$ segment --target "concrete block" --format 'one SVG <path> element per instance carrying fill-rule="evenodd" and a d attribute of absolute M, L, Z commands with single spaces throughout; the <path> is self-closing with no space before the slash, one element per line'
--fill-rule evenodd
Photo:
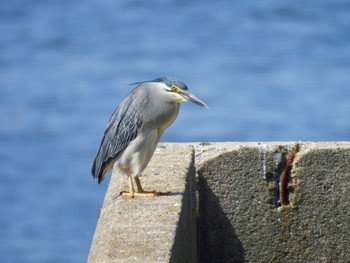
<path fill-rule="evenodd" d="M 194 150 L 190 145 L 184 144 L 179 145 L 171 144 L 162 144 L 158 148 L 149 165 L 144 172 L 140 179 L 145 190 L 171 191 L 171 195 L 148 198 L 126 198 L 119 195 L 120 191 L 127 190 L 127 178 L 113 173 L 101 212 L 88 259 L 88 263 L 133 262 L 197 262 L 196 221 Z"/>
<path fill-rule="evenodd" d="M 200 164 L 198 171 L 198 181 L 199 193 L 198 200 L 199 226 L 198 230 L 199 246 L 199 263 L 210 262 L 349 262 L 350 254 L 350 198 L 348 193 L 350 189 L 350 143 L 332 143 L 246 143 L 196 144 L 196 162 Z M 288 184 L 288 197 L 291 205 L 283 206 L 279 203 L 279 177 L 286 163 L 286 156 L 293 147 L 297 147 L 299 151 L 293 165 Z"/>
<path fill-rule="evenodd" d="M 128 189 L 126 179 L 114 173 L 107 192 L 89 256 L 89 262 L 277 262 L 349 262 L 350 254 L 350 195 L 350 142 L 313 143 L 272 142 L 270 143 L 215 143 L 163 144 L 153 158 L 141 179 L 145 190 L 173 191 L 172 195 L 153 198 L 123 198 L 119 196 L 120 191 Z M 292 149 L 298 149 L 297 154 L 292 163 L 284 190 L 280 189 L 280 175 L 286 171 L 288 155 Z M 282 205 L 280 201 L 281 191 L 285 194 L 289 205 Z M 197 168 L 197 186 L 195 180 L 194 160 Z"/>

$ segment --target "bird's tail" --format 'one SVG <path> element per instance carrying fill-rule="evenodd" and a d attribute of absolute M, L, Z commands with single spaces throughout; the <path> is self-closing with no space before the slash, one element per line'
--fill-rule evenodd
<path fill-rule="evenodd" d="M 101 183 L 102 180 L 99 178 L 103 178 L 102 177 L 101 169 L 97 167 L 100 165 L 97 165 L 97 157 L 96 157 L 93 162 L 92 168 L 91 169 L 91 173 L 94 179 L 97 179 L 98 177 L 98 183 Z"/>
<path fill-rule="evenodd" d="M 104 179 L 106 175 L 109 171 L 111 169 L 111 165 L 107 163 L 102 162 L 101 159 L 100 157 L 99 159 L 99 153 L 94 160 L 93 163 L 91 170 L 91 173 L 94 179 L 98 179 L 98 183 L 100 184 Z"/>
<path fill-rule="evenodd" d="M 99 154 L 101 153 L 98 153 L 92 165 L 91 172 L 92 176 L 94 179 L 98 179 L 98 180 L 99 185 L 103 180 L 105 177 L 106 172 L 105 171 L 104 166 L 99 157 Z"/>

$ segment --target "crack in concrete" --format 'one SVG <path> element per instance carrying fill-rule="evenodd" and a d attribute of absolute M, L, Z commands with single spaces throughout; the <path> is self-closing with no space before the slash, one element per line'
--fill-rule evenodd
<path fill-rule="evenodd" d="M 288 183 L 290 179 L 290 176 L 293 165 L 294 160 L 297 154 L 299 149 L 299 145 L 295 145 L 297 146 L 294 148 L 288 153 L 285 167 L 280 176 L 280 185 L 279 183 L 280 189 L 280 198 L 281 206 L 285 206 L 290 204 L 289 197 Z"/>

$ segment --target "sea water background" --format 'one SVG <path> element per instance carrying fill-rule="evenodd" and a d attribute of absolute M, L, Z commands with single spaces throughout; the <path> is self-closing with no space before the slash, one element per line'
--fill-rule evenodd
<path fill-rule="evenodd" d="M 210 105 L 210 111 L 192 104 L 185 104 L 176 122 L 166 132 L 162 140 L 176 142 L 205 141 L 350 140 L 350 2 L 341 0 L 317 1 L 274 0 L 262 1 L 190 1 L 74 0 L 40 1 L 2 0 L 0 4 L 0 223 L 0 262 L 86 262 L 97 219 L 97 210 L 102 203 L 108 180 L 99 186 L 90 177 L 90 166 L 109 116 L 132 87 L 129 83 L 156 78 L 165 75 L 174 75 L 186 82 L 193 93 Z"/>

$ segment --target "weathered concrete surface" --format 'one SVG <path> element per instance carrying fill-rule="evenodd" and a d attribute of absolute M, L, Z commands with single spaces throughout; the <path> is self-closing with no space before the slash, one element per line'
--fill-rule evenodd
<path fill-rule="evenodd" d="M 140 179 L 145 190 L 172 191 L 171 195 L 149 198 L 136 198 L 132 199 L 119 196 L 120 191 L 127 190 L 127 179 L 117 174 L 113 173 L 100 216 L 94 237 L 88 260 L 89 263 L 120 262 L 197 262 L 196 231 L 196 211 L 195 186 L 194 151 L 190 145 L 163 144 L 155 154 Z"/>
<path fill-rule="evenodd" d="M 199 255 L 201 263 L 210 262 L 350 262 L 350 199 L 349 195 L 350 185 L 350 143 L 332 143 L 249 143 L 245 144 L 235 143 L 196 145 L 196 162 L 201 164 L 198 170 L 199 178 L 199 225 L 198 229 L 199 243 Z M 280 208 L 279 199 L 279 176 L 285 164 L 285 155 L 294 147 L 299 148 L 299 152 L 294 162 L 289 185 L 289 198 L 291 205 Z"/>
<path fill-rule="evenodd" d="M 315 143 L 273 142 L 269 143 L 213 143 L 165 144 L 165 149 L 154 156 L 150 164 L 141 178 L 146 190 L 172 191 L 173 195 L 154 198 L 139 198 L 131 199 L 119 197 L 119 192 L 127 189 L 126 178 L 113 174 L 100 217 L 89 256 L 89 262 L 285 262 L 350 262 L 350 142 Z M 286 164 L 286 156 L 294 147 L 299 150 L 293 164 L 288 185 L 288 197 L 290 205 L 281 207 L 279 183 L 280 176 Z M 194 158 L 197 170 L 197 233 L 195 213 L 196 204 L 194 174 Z M 196 236 L 198 241 L 198 258 L 196 247 Z"/>

